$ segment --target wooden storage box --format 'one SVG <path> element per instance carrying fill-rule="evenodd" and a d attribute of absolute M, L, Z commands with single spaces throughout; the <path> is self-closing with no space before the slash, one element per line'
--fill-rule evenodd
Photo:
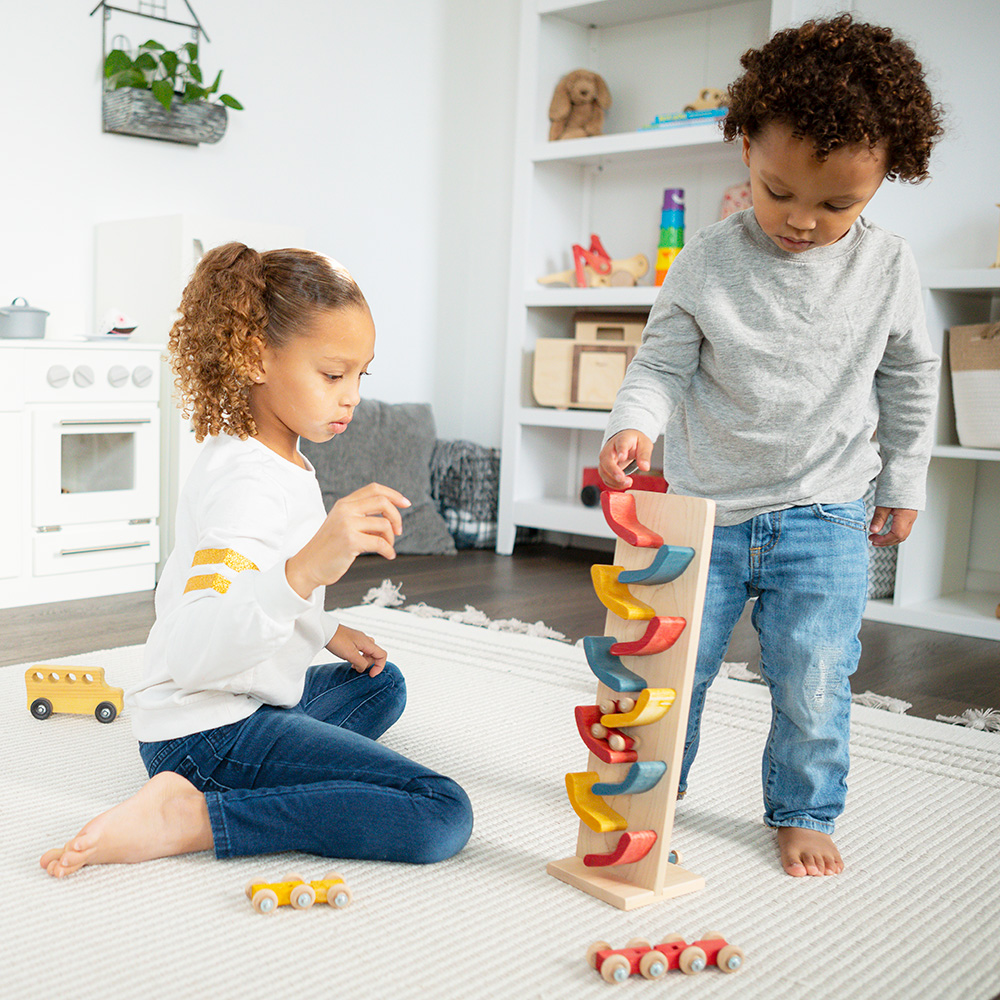
<path fill-rule="evenodd" d="M 610 410 L 628 365 L 640 344 L 646 318 L 642 314 L 582 312 L 574 316 L 574 338 L 540 338 L 536 341 L 533 374 L 533 394 L 538 405 L 567 408 Z"/>

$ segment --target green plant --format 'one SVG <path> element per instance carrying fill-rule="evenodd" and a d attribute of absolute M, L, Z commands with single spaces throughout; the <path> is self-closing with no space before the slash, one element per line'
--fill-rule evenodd
<path fill-rule="evenodd" d="M 175 50 L 170 50 L 156 40 L 148 40 L 140 46 L 134 61 L 126 50 L 115 48 L 108 53 L 104 65 L 106 89 L 135 88 L 149 90 L 168 112 L 176 95 L 183 104 L 210 100 L 218 90 L 222 74 L 220 69 L 211 86 L 205 87 L 201 68 L 198 62 L 198 45 L 193 42 L 186 43 Z M 224 105 L 235 110 L 243 110 L 242 104 L 229 94 L 221 94 L 218 99 Z"/>

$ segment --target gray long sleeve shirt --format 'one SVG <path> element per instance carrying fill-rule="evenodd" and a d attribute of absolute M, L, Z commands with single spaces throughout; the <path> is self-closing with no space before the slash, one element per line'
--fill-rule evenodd
<path fill-rule="evenodd" d="M 876 505 L 912 509 L 923 508 L 939 365 L 926 333 L 918 271 L 906 241 L 860 218 L 839 242 L 794 255 L 777 247 L 761 229 L 751 208 L 696 233 L 673 263 L 650 314 L 642 345 L 629 367 L 610 416 L 605 441 L 623 429 L 637 429 L 654 440 L 664 432 L 664 473 L 673 492 L 716 500 L 718 525 L 737 524 L 761 513 L 807 504 L 846 502 L 864 496 L 874 479 Z"/>

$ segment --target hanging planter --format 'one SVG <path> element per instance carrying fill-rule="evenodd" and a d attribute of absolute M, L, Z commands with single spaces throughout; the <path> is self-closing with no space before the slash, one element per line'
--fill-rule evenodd
<path fill-rule="evenodd" d="M 148 91 L 135 88 L 127 88 L 103 93 L 103 131 L 194 145 L 201 143 L 215 143 L 224 136 L 228 119 L 226 107 L 204 101 L 183 104 L 176 100 L 169 111 Z"/>
<path fill-rule="evenodd" d="M 192 145 L 217 142 L 225 133 L 228 121 L 227 109 L 242 110 L 242 104 L 228 93 L 218 94 L 222 74 L 220 70 L 210 85 L 206 84 L 199 61 L 199 42 L 202 35 L 209 39 L 189 2 L 184 0 L 193 23 L 166 19 L 166 4 L 148 6 L 158 12 L 132 11 L 110 5 L 101 0 L 91 13 L 103 8 L 104 20 L 102 122 L 103 131 Z M 116 34 L 109 52 L 107 44 L 107 25 L 113 11 L 191 29 L 192 39 L 173 50 L 152 38 L 139 46 L 134 58 L 127 37 Z"/>

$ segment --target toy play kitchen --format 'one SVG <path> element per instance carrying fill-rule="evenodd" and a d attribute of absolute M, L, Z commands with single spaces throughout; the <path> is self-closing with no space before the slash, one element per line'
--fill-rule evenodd
<path fill-rule="evenodd" d="M 10 306 L 0 307 L 0 337 L 7 339 L 40 339 L 44 337 L 45 327 L 45 321 L 49 313 L 43 309 L 32 307 L 22 296 L 14 299 Z"/>
<path fill-rule="evenodd" d="M 0 495 L 0 608 L 152 589 L 158 556 L 159 470 L 159 401 L 162 350 L 154 345 L 95 342 L 62 342 L 28 338 L 0 340 L 0 465 L 5 483 Z"/>

